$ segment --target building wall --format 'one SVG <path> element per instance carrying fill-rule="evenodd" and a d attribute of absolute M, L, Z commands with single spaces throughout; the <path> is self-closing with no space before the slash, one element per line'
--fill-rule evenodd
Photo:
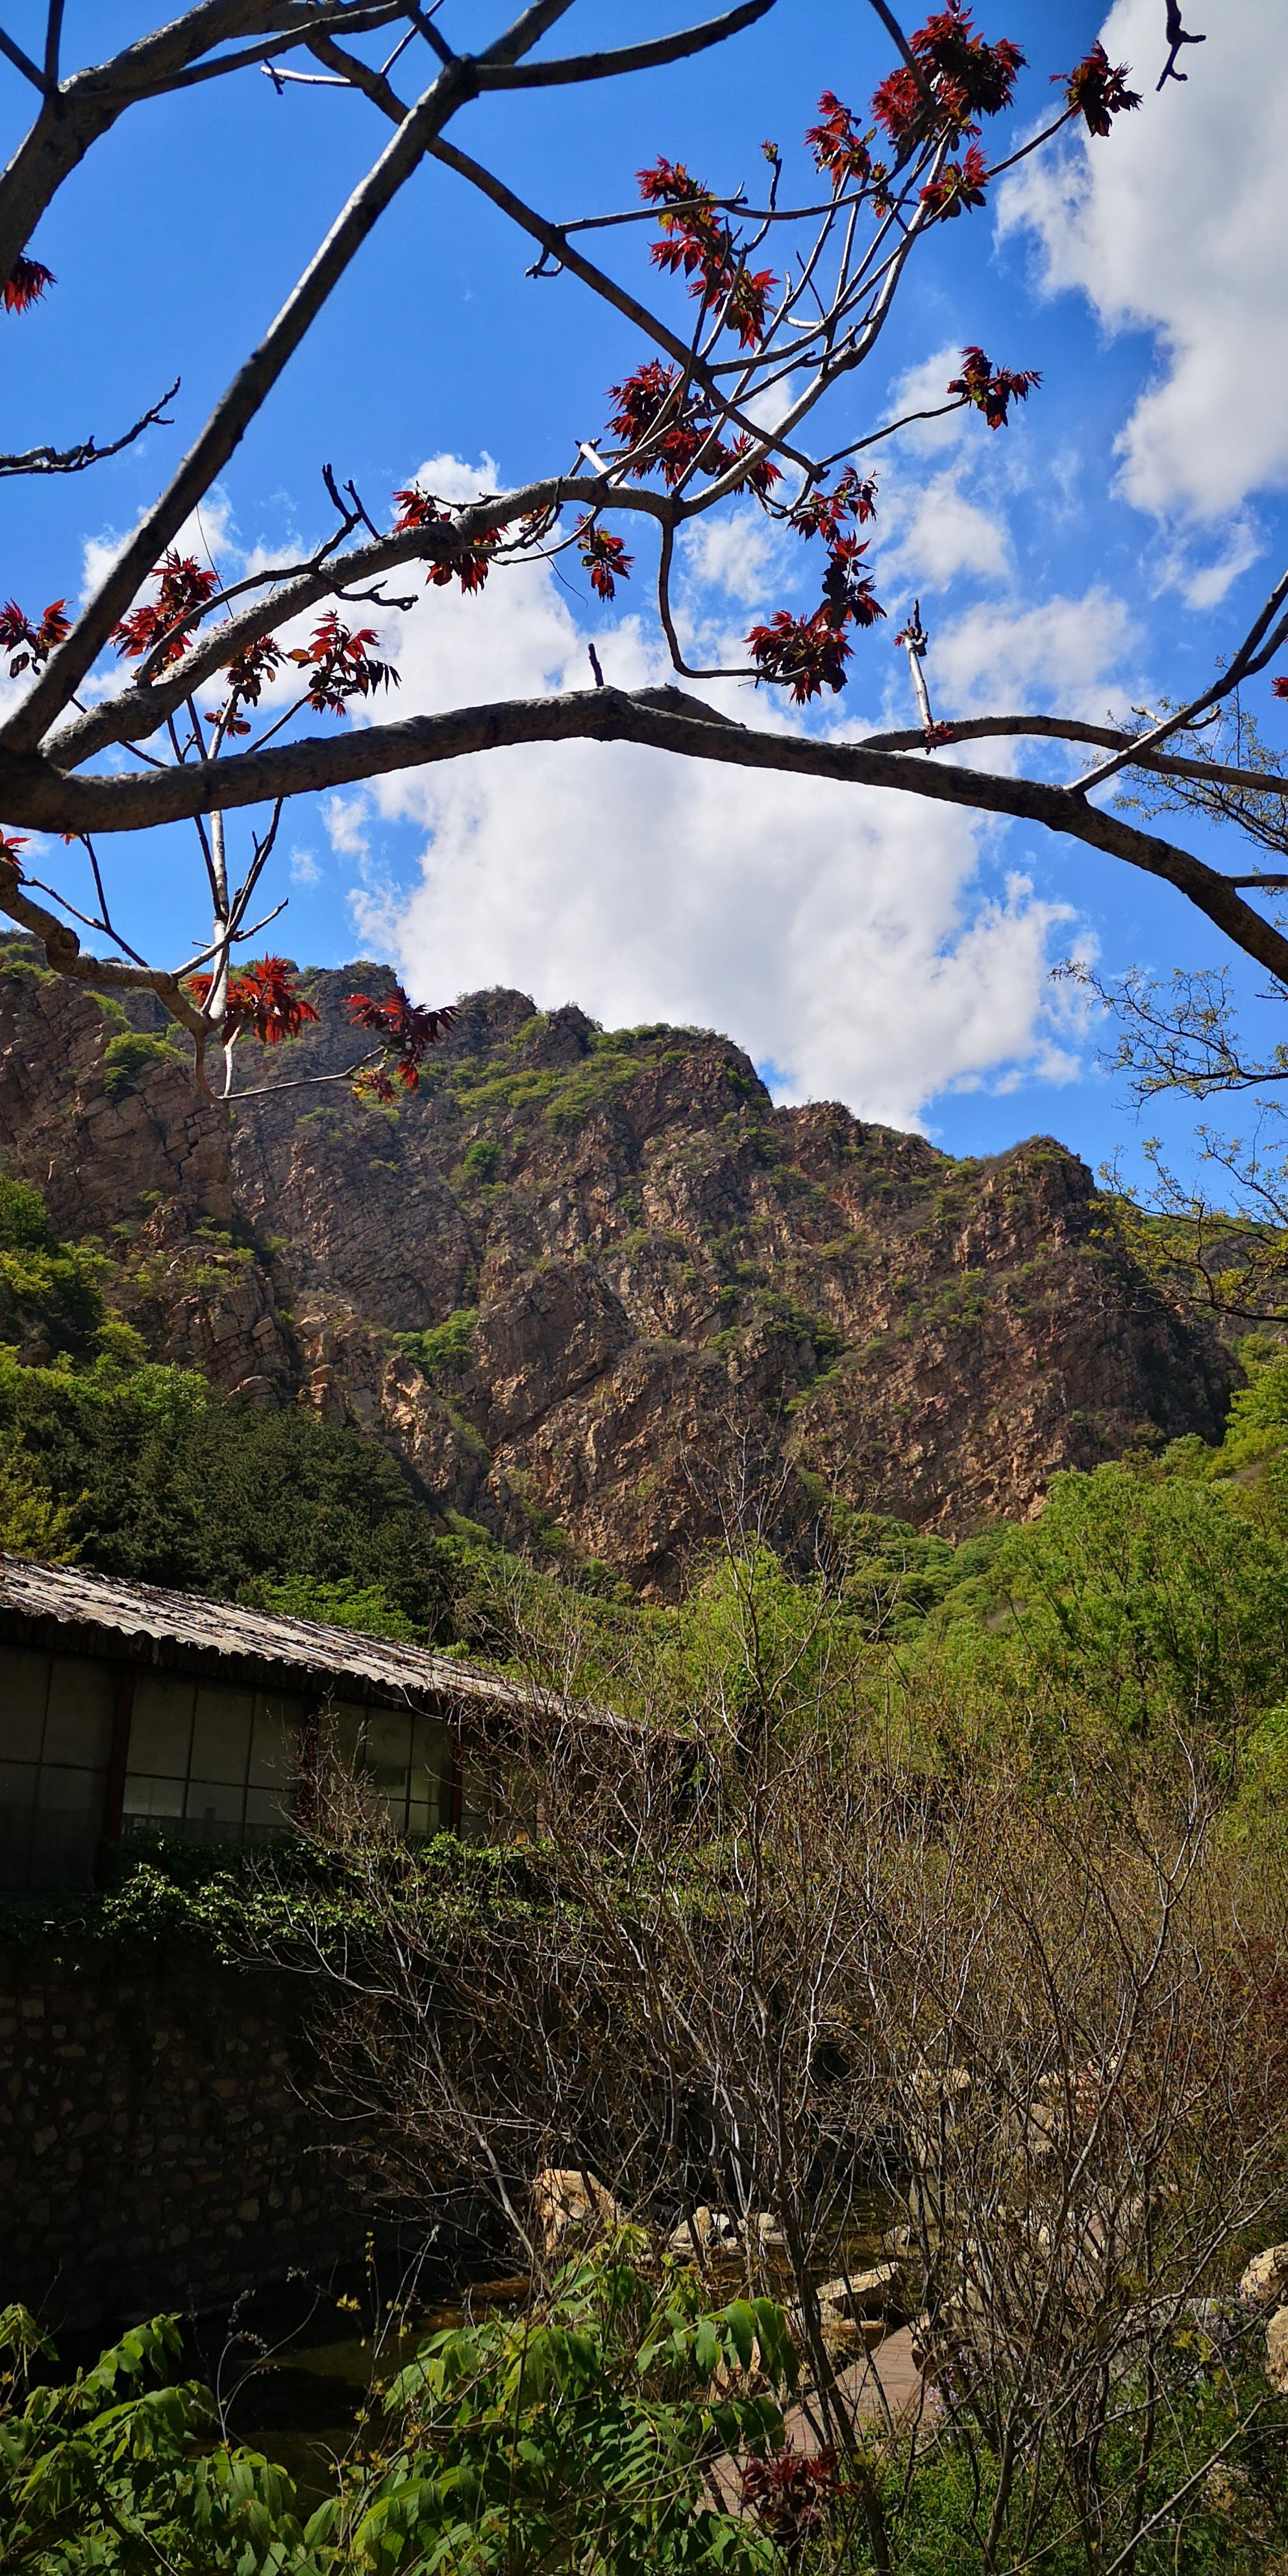
<path fill-rule="evenodd" d="M 52 2330 L 114 2328 L 162 2309 L 210 2306 L 297 2266 L 313 2270 L 360 2255 L 374 2195 L 362 2189 L 362 2139 L 347 2134 L 344 2163 L 305 2094 L 311 2060 L 307 1991 L 278 1975 L 234 1971 L 182 1953 L 142 1967 L 87 1948 L 81 1960 L 41 1951 L 0 1952 L 0 2302 L 26 2301 Z"/>

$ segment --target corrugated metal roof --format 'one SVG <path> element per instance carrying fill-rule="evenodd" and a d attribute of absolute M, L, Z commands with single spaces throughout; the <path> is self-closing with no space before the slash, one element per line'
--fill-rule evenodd
<path fill-rule="evenodd" d="M 514 1713 L 541 1705 L 543 1695 L 428 1651 L 334 1626 L 270 1614 L 146 1584 L 128 1582 L 68 1566 L 51 1566 L 0 1553 L 0 1627 L 6 1612 L 22 1620 L 53 1620 L 66 1627 L 217 1654 L 334 1683 L 355 1682 L 401 1702 L 440 1708 L 446 1703 Z M 603 1719 L 608 1712 L 584 1710 L 585 1716 Z"/>

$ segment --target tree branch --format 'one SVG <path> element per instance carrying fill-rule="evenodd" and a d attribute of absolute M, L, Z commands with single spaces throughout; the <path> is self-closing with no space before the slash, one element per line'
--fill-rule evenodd
<path fill-rule="evenodd" d="M 0 756 L 0 808 L 11 822 L 44 831 L 129 830 L 337 786 L 519 744 L 575 740 L 628 741 L 681 756 L 904 793 L 1039 823 L 1171 884 L 1247 954 L 1288 984 L 1288 938 L 1259 915 L 1223 876 L 1190 853 L 1088 803 L 1075 789 L 960 768 L 867 747 L 824 743 L 801 734 L 758 732 L 720 719 L 701 703 L 669 689 L 626 692 L 607 687 L 558 697 L 508 701 L 352 730 L 337 739 L 315 737 L 202 765 L 143 775 L 66 777 L 35 755 Z"/>
<path fill-rule="evenodd" d="M 1121 728 L 1094 725 L 1059 716 L 1009 715 L 951 721 L 938 728 L 942 737 L 949 745 L 987 738 L 1018 737 L 1047 738 L 1089 744 L 1129 753 L 1124 766 L 1139 766 L 1159 775 L 1173 775 L 1216 785 L 1228 785 L 1288 797 L 1288 777 L 1247 770 L 1240 767 L 1141 749 Z M 864 736 L 864 747 L 901 751 L 926 750 L 924 730 L 906 729 Z"/>
<path fill-rule="evenodd" d="M 708 50 L 756 23 L 776 5 L 776 0 L 741 0 L 741 4 L 719 17 L 677 34 L 621 49 L 527 65 L 510 70 L 499 67 L 480 71 L 480 89 L 491 90 L 560 86 L 618 77 L 632 72 L 662 67 Z"/>
<path fill-rule="evenodd" d="M 63 450 L 43 446 L 15 455 L 0 455 L 0 477 L 25 474 L 78 472 L 93 464 L 114 456 L 133 443 L 151 425 L 174 425 L 164 417 L 164 408 L 177 394 L 182 379 L 176 378 L 170 388 L 120 437 L 105 446 L 98 446 L 93 436 L 74 448 Z"/>
<path fill-rule="evenodd" d="M 67 641 L 54 652 L 21 708 L 0 731 L 0 739 L 17 748 L 31 748 L 66 705 L 189 511 L 197 506 L 233 452 L 339 280 L 411 174 L 438 128 L 472 93 L 472 74 L 463 66 L 442 69 L 358 187 L 265 336 L 230 384 L 163 496 L 145 518 L 83 612 Z"/>

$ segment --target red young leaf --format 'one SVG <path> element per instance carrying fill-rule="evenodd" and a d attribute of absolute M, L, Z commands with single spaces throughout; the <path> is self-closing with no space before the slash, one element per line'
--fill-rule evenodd
<path fill-rule="evenodd" d="M 830 176 L 834 192 L 838 192 L 848 184 L 863 185 L 872 174 L 872 162 L 868 147 L 869 137 L 861 133 L 851 112 L 830 90 L 824 90 L 819 99 L 820 123 L 806 130 L 804 141 L 811 148 L 817 168 Z"/>
<path fill-rule="evenodd" d="M 23 254 L 16 259 L 3 288 L 3 305 L 6 310 L 22 313 L 38 301 L 56 280 L 53 272 L 42 263 Z"/>
<path fill-rule="evenodd" d="M 1272 681 L 1272 694 L 1282 699 L 1288 698 L 1288 676 L 1279 676 Z"/>
<path fill-rule="evenodd" d="M 292 962 L 277 956 L 267 956 L 229 975 L 222 1032 L 225 1042 L 245 1033 L 271 1047 L 295 1037 L 306 1022 L 316 1022 L 320 1014 L 291 984 Z M 205 1006 L 215 981 L 208 972 L 189 978 L 189 989 L 198 1006 Z"/>
<path fill-rule="evenodd" d="M 70 630 L 70 622 L 65 613 L 66 599 L 59 599 L 47 606 L 38 626 L 33 626 L 15 602 L 9 601 L 0 611 L 0 651 L 8 651 L 12 656 L 9 666 L 10 677 L 16 677 L 28 667 L 38 671 L 54 648 L 64 640 Z"/>
<path fill-rule="evenodd" d="M 280 666 L 286 657 L 284 651 L 270 635 L 251 643 L 225 667 L 229 681 L 229 694 L 224 704 L 208 716 L 207 720 L 228 736 L 243 736 L 251 731 L 249 720 L 240 712 L 243 705 L 258 705 L 264 683 Z"/>
<path fill-rule="evenodd" d="M 12 836 L 0 829 L 0 858 L 12 866 L 20 879 L 24 874 L 17 861 L 17 853 L 27 845 L 26 836 Z"/>
<path fill-rule="evenodd" d="M 987 162 L 977 143 L 971 142 L 959 163 L 950 160 L 937 178 L 921 189 L 920 201 L 933 214 L 955 219 L 965 210 L 983 206 L 986 202 Z"/>
<path fill-rule="evenodd" d="M 218 588 L 218 574 L 171 549 L 151 577 L 157 585 L 157 599 L 134 610 L 113 629 L 112 639 L 122 657 L 144 658 L 164 634 L 169 636 L 162 659 L 167 665 L 182 657 L 198 614 Z"/>
<path fill-rule="evenodd" d="M 462 539 L 450 554 L 432 563 L 427 577 L 432 586 L 448 586 L 455 576 L 463 593 L 479 592 L 487 580 L 491 561 L 502 532 L 494 527 L 469 540 Z M 441 507 L 436 497 L 414 486 L 395 492 L 394 500 L 401 513 L 395 524 L 396 532 L 431 524 L 452 525 L 452 510 Z"/>
<path fill-rule="evenodd" d="M 347 630 L 333 610 L 319 623 L 308 647 L 292 649 L 287 658 L 311 673 L 306 702 L 318 712 L 342 713 L 348 699 L 371 695 L 377 687 L 400 686 L 399 674 L 392 665 L 375 660 L 368 649 L 379 640 L 375 629 Z"/>
<path fill-rule="evenodd" d="M 782 478 L 781 470 L 766 454 L 754 452 L 756 443 L 745 433 L 740 433 L 728 449 L 721 451 L 720 471 L 724 472 L 745 457 L 750 460 L 731 488 L 738 491 L 749 490 L 762 500 Z"/>
<path fill-rule="evenodd" d="M 1040 371 L 995 369 L 980 347 L 973 346 L 963 350 L 963 371 L 961 376 L 949 382 L 947 392 L 961 396 L 965 403 L 983 413 L 991 430 L 1007 424 L 1010 402 L 1025 399 L 1042 381 Z"/>
<path fill-rule="evenodd" d="M 853 466 L 847 467 L 830 493 L 816 487 L 789 512 L 790 523 L 804 538 L 823 536 L 831 546 L 842 535 L 845 521 L 854 519 L 862 525 L 875 517 L 876 477 L 862 478 Z"/>
<path fill-rule="evenodd" d="M 650 260 L 667 274 L 683 274 L 690 282 L 690 292 L 712 303 L 725 303 L 725 323 L 736 331 L 741 347 L 756 347 L 763 340 L 767 300 L 776 281 L 772 271 L 749 272 L 728 224 L 715 210 L 711 192 L 683 167 L 663 159 L 637 174 L 641 196 L 662 208 L 658 218 L 662 239 L 651 246 Z"/>
<path fill-rule="evenodd" d="M 347 996 L 344 1006 L 353 1024 L 376 1035 L 384 1052 L 384 1064 L 362 1070 L 353 1088 L 387 1103 L 394 1098 L 394 1082 L 410 1093 L 418 1088 L 423 1055 L 453 1027 L 457 1013 L 450 1007 L 427 1008 L 411 1004 L 401 985 L 395 985 L 390 995 L 378 1001 L 362 993 Z"/>
<path fill-rule="evenodd" d="M 803 704 L 819 694 L 825 686 L 837 693 L 846 685 L 845 665 L 853 652 L 842 626 L 837 625 L 826 605 L 807 618 L 799 618 L 784 609 L 775 612 L 769 624 L 752 628 L 747 641 L 760 678 L 789 685 L 794 703 Z"/>
<path fill-rule="evenodd" d="M 1011 104 L 1017 75 L 1026 58 L 1009 38 L 991 44 L 973 33 L 971 11 L 962 0 L 949 0 L 949 6 L 933 13 L 909 41 L 921 81 L 903 64 L 874 93 L 872 109 L 897 150 L 911 150 L 934 138 L 978 134 L 977 117 L 997 115 Z"/>
<path fill-rule="evenodd" d="M 1069 75 L 1055 75 L 1055 80 L 1063 83 L 1068 106 L 1082 113 L 1089 133 L 1104 138 L 1109 135 L 1113 117 L 1141 107 L 1141 96 L 1126 87 L 1130 66 L 1112 67 L 1102 42 L 1098 41 Z"/>
<path fill-rule="evenodd" d="M 634 559 L 626 550 L 624 540 L 619 536 L 599 526 L 590 512 L 579 521 L 576 532 L 581 562 L 589 574 L 592 588 L 603 601 L 610 601 L 615 595 L 616 579 L 629 579 Z"/>

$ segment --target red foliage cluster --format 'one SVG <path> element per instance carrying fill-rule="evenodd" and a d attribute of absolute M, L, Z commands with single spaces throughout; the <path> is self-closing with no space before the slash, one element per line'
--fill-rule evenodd
<path fill-rule="evenodd" d="M 987 163 L 977 143 L 968 145 L 960 162 L 948 161 L 939 176 L 921 189 L 920 198 L 931 214 L 955 219 L 965 210 L 981 207 L 986 203 Z"/>
<path fill-rule="evenodd" d="M 347 630 L 333 610 L 320 622 L 308 646 L 293 649 L 287 658 L 311 673 L 306 702 L 317 712 L 342 713 L 349 698 L 371 695 L 377 688 L 400 685 L 397 669 L 372 657 L 370 649 L 378 640 L 375 629 Z"/>
<path fill-rule="evenodd" d="M 249 721 L 241 712 L 242 706 L 259 704 L 264 683 L 281 665 L 286 657 L 283 650 L 270 635 L 251 643 L 225 666 L 229 681 L 229 693 L 226 701 L 208 717 L 208 721 L 227 736 L 243 736 L 250 731 Z"/>
<path fill-rule="evenodd" d="M 395 985 L 391 994 L 380 1001 L 359 993 L 347 997 L 344 1006 L 353 1024 L 376 1035 L 384 1052 L 385 1063 L 362 1072 L 355 1087 L 386 1103 L 395 1098 L 395 1084 L 410 1093 L 419 1088 L 421 1063 L 428 1049 L 438 1043 L 453 1026 L 457 1014 L 450 1006 L 431 1009 L 411 1004 L 401 985 Z"/>
<path fill-rule="evenodd" d="M 495 527 L 484 531 L 476 539 L 461 542 L 450 555 L 431 564 L 427 579 L 432 586 L 447 587 L 455 576 L 463 593 L 470 594 L 482 590 L 502 531 Z M 394 492 L 394 501 L 401 514 L 395 522 L 395 532 L 432 524 L 452 525 L 453 512 L 441 506 L 436 497 L 414 486 Z"/>
<path fill-rule="evenodd" d="M 681 394 L 679 371 L 658 360 L 649 360 L 624 381 L 609 388 L 609 397 L 616 407 L 609 415 L 609 432 L 633 458 L 627 470 L 637 480 L 658 469 L 668 487 L 674 487 L 694 468 L 713 478 L 725 474 L 746 456 L 747 466 L 731 489 L 752 491 L 762 500 L 781 478 L 779 469 L 743 433 L 726 447 L 716 430 L 714 410 L 704 396 L 690 387 Z"/>
<path fill-rule="evenodd" d="M 271 1047 L 295 1037 L 306 1022 L 317 1022 L 319 1013 L 291 984 L 292 961 L 276 956 L 266 956 L 229 975 L 222 1033 L 225 1042 L 245 1033 Z M 214 983 L 213 975 L 202 973 L 190 977 L 188 988 L 197 1005 L 205 1007 Z"/>
<path fill-rule="evenodd" d="M 831 545 L 843 534 L 847 519 L 864 524 L 875 517 L 876 477 L 862 477 L 853 466 L 845 469 L 831 493 L 815 488 L 789 512 L 790 525 L 806 538 L 821 536 Z"/>
<path fill-rule="evenodd" d="M 5 310 L 22 313 L 28 309 L 43 296 L 49 286 L 56 282 L 54 273 L 42 263 L 23 254 L 18 257 L 4 283 L 2 301 Z"/>
<path fill-rule="evenodd" d="M 9 601 L 0 611 L 0 650 L 10 653 L 9 674 L 13 679 L 30 667 L 33 671 L 40 669 L 52 650 L 64 640 L 70 629 L 70 622 L 65 613 L 66 600 L 59 599 L 47 606 L 38 625 L 33 625 L 14 601 Z"/>
<path fill-rule="evenodd" d="M 1007 424 L 1010 404 L 1013 400 L 1027 400 L 1030 391 L 1039 386 L 1042 381 L 1040 371 L 995 369 L 981 348 L 973 346 L 963 350 L 963 373 L 948 384 L 947 391 L 960 396 L 966 404 L 981 411 L 992 431 Z"/>
<path fill-rule="evenodd" d="M 935 138 L 978 135 L 977 117 L 996 115 L 1011 105 L 1016 79 L 1026 57 L 1009 38 L 991 44 L 973 32 L 971 11 L 962 0 L 950 0 L 948 7 L 932 13 L 910 39 L 910 48 L 922 80 L 903 64 L 873 93 L 872 110 L 894 146 L 902 155 Z"/>
<path fill-rule="evenodd" d="M 615 597 L 616 580 L 629 578 L 635 559 L 626 551 L 624 539 L 599 526 L 590 512 L 579 521 L 576 532 L 581 562 L 588 573 L 592 587 L 601 600 L 608 601 Z"/>
<path fill-rule="evenodd" d="M 1063 84 L 1068 105 L 1083 114 L 1089 133 L 1099 137 L 1108 137 L 1114 116 L 1140 108 L 1141 96 L 1126 87 L 1129 65 L 1111 66 L 1103 44 L 1099 40 L 1069 75 L 1055 75 L 1055 79 Z"/>
<path fill-rule="evenodd" d="M 845 686 L 846 665 L 853 651 L 847 635 L 851 626 L 868 628 L 887 614 L 873 594 L 873 577 L 861 564 L 868 545 L 853 533 L 853 522 L 865 523 L 875 516 L 875 481 L 847 468 L 831 492 L 813 491 L 789 513 L 789 522 L 806 539 L 822 536 L 829 556 L 820 605 L 809 617 L 800 618 L 785 610 L 776 611 L 769 624 L 752 628 L 747 640 L 759 677 L 789 686 L 795 704 L 803 704 L 828 688 L 836 692 Z"/>
<path fill-rule="evenodd" d="M 0 858 L 13 867 L 20 879 L 24 874 L 17 860 L 17 853 L 26 846 L 26 836 L 11 836 L 0 830 Z"/>
<path fill-rule="evenodd" d="M 198 614 L 219 587 L 216 573 L 171 549 L 151 577 L 157 585 L 157 599 L 134 610 L 113 629 L 112 639 L 122 657 L 142 658 L 149 654 L 163 636 L 169 636 L 162 656 L 163 664 L 175 662 L 185 650 Z"/>
<path fill-rule="evenodd" d="M 1272 693 L 1277 697 L 1283 699 L 1288 698 L 1288 675 L 1275 677 L 1272 683 Z"/>
<path fill-rule="evenodd" d="M 636 173 L 640 192 L 645 201 L 662 207 L 657 220 L 662 237 L 649 251 L 653 263 L 667 274 L 681 274 L 690 281 L 690 291 L 709 305 L 723 304 L 725 323 L 736 332 L 741 347 L 758 348 L 764 336 L 768 297 L 777 281 L 772 271 L 750 272 L 727 222 L 716 212 L 713 194 L 684 167 L 660 157 L 657 163 Z"/>
<path fill-rule="evenodd" d="M 839 193 L 847 184 L 863 185 L 873 176 L 874 168 L 869 149 L 870 136 L 861 133 L 851 111 L 829 90 L 824 90 L 819 99 L 820 123 L 806 130 L 804 141 L 812 151 L 818 170 L 830 176 L 834 192 Z"/>
<path fill-rule="evenodd" d="M 772 2539 L 793 2559 L 809 2541 L 822 2535 L 828 2507 L 839 2494 L 840 2485 L 835 2452 L 828 2447 L 809 2457 L 785 2449 L 764 2457 L 748 2457 L 742 2469 L 742 2502 L 752 2508 Z"/>

